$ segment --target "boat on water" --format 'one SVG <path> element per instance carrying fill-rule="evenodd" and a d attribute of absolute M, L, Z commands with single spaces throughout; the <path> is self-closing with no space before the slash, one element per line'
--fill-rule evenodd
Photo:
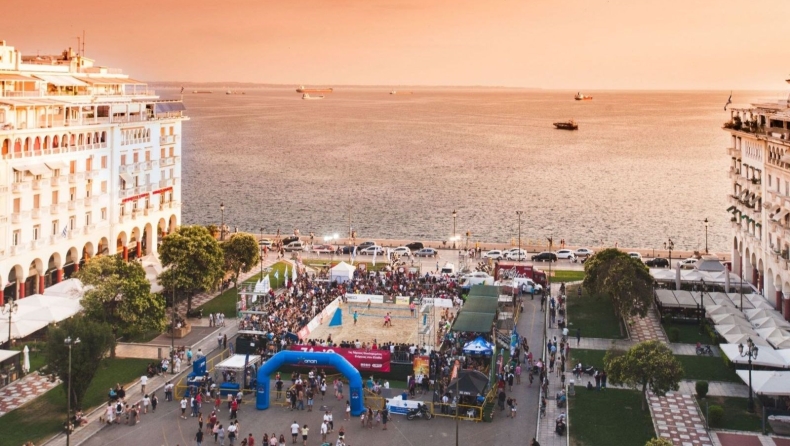
<path fill-rule="evenodd" d="M 331 93 L 333 92 L 333 88 L 307 88 L 303 85 L 296 89 L 296 92 L 301 93 Z"/>
<path fill-rule="evenodd" d="M 309 94 L 305 93 L 302 97 L 303 100 L 319 100 L 324 98 L 324 96 L 323 95 L 319 96 L 310 96 Z"/>
<path fill-rule="evenodd" d="M 574 98 L 574 99 L 578 101 L 587 100 L 593 100 L 593 97 L 591 96 L 587 96 L 578 92 L 577 93 Z"/>
<path fill-rule="evenodd" d="M 394 95 L 397 94 L 397 91 L 394 90 L 390 92 L 390 95 Z"/>
<path fill-rule="evenodd" d="M 205 90 L 193 90 L 192 93 L 195 94 L 211 94 L 212 92 L 213 91 Z"/>
<path fill-rule="evenodd" d="M 578 130 L 578 125 L 572 118 L 571 120 L 563 122 L 557 122 L 553 123 L 556 129 L 569 130 Z"/>

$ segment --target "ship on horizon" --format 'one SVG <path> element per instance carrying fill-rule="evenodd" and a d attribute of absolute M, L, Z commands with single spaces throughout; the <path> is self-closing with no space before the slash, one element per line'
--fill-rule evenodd
<path fill-rule="evenodd" d="M 303 85 L 296 89 L 297 94 L 298 93 L 331 93 L 333 92 L 333 88 L 307 88 Z"/>
<path fill-rule="evenodd" d="M 309 94 L 305 93 L 302 97 L 303 100 L 317 100 L 324 99 L 324 97 L 323 95 L 319 96 L 310 96 Z"/>
<path fill-rule="evenodd" d="M 579 93 L 581 92 L 577 92 L 577 93 L 574 98 L 574 99 L 578 101 L 587 100 L 593 100 L 593 97 L 591 96 L 584 96 L 586 95 Z"/>

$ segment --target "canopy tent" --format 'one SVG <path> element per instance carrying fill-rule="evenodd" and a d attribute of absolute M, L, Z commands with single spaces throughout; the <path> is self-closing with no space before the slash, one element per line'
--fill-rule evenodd
<path fill-rule="evenodd" d="M 342 261 L 330 269 L 330 280 L 334 282 L 343 283 L 352 280 L 354 275 L 355 267 L 345 262 Z"/>
<path fill-rule="evenodd" d="M 784 340 L 790 340 L 790 334 L 783 330 L 782 329 L 773 327 L 774 328 L 769 327 L 769 328 L 758 329 L 754 331 L 756 331 L 760 337 L 772 344 L 780 342 Z"/>
<path fill-rule="evenodd" d="M 754 336 L 758 336 L 757 332 L 751 327 L 747 324 L 742 325 L 732 324 L 726 325 L 713 325 L 716 332 L 723 336 L 730 334 L 746 334 Z"/>
<path fill-rule="evenodd" d="M 71 278 L 44 289 L 44 295 L 51 295 L 63 297 L 80 300 L 84 294 L 85 288 L 79 279 Z"/>
<path fill-rule="evenodd" d="M 788 363 L 787 359 L 781 355 L 777 351 L 770 348 L 760 348 L 758 357 L 752 360 L 752 364 L 755 366 L 760 366 L 776 368 L 790 368 L 790 363 Z M 731 344 L 720 344 L 719 347 L 723 354 L 727 356 L 732 363 L 739 364 L 749 364 L 748 358 L 741 356 L 738 350 L 738 344 Z"/>
<path fill-rule="evenodd" d="M 751 371 L 751 383 L 752 389 L 757 395 L 776 396 L 783 396 L 790 395 L 790 371 Z M 749 370 L 737 370 L 736 372 L 743 382 L 748 386 L 750 382 Z"/>
<path fill-rule="evenodd" d="M 260 363 L 261 359 L 261 356 L 257 355 L 235 354 L 216 365 L 216 368 L 222 370 L 243 371 L 245 366 L 245 361 L 248 366 Z"/>
<path fill-rule="evenodd" d="M 146 278 L 151 285 L 151 293 L 161 293 L 164 289 L 159 283 L 158 278 L 164 269 L 162 266 L 160 261 L 156 255 L 151 253 L 140 258 L 140 262 L 145 270 Z"/>
<path fill-rule="evenodd" d="M 484 395 L 489 382 L 488 377 L 481 372 L 474 370 L 469 370 L 463 369 L 459 371 L 457 378 L 449 383 L 446 389 L 453 392 L 457 391 L 459 395 L 475 396 L 480 395 Z"/>
<path fill-rule="evenodd" d="M 746 326 L 752 326 L 740 312 L 736 313 L 724 314 L 713 315 L 709 318 L 717 325 L 738 324 L 738 325 L 742 324 Z"/>
<path fill-rule="evenodd" d="M 748 339 L 752 339 L 753 343 L 761 347 L 770 348 L 770 346 L 765 340 L 761 338 L 755 333 L 732 333 L 722 335 L 728 343 L 735 344 L 747 344 Z"/>
<path fill-rule="evenodd" d="M 493 344 L 487 341 L 483 337 L 479 336 L 477 338 L 465 344 L 462 351 L 466 354 L 475 355 L 481 355 L 490 356 L 493 352 L 494 347 Z"/>
<path fill-rule="evenodd" d="M 700 284 L 704 281 L 705 284 L 712 284 L 724 286 L 727 280 L 724 274 L 729 273 L 729 282 L 731 286 L 737 286 L 740 282 L 739 276 L 729 271 L 708 271 L 696 269 L 680 269 L 680 282 L 690 284 Z M 658 282 L 676 284 L 678 274 L 677 269 L 655 269 L 651 268 L 650 273 L 654 280 Z M 749 286 L 748 282 L 744 281 L 744 286 Z"/>
<path fill-rule="evenodd" d="M 731 314 L 734 312 L 739 311 L 731 306 L 714 304 L 712 305 L 706 305 L 705 310 L 707 315 L 710 316 L 726 314 Z"/>
<path fill-rule="evenodd" d="M 499 299 L 496 297 L 469 296 L 466 300 L 461 311 L 479 313 L 489 313 L 493 314 L 496 313 Z M 512 297 L 510 299 L 512 302 Z"/>
<path fill-rule="evenodd" d="M 471 287 L 469 293 L 469 297 L 475 296 L 484 297 L 493 297 L 497 298 L 500 294 L 500 287 L 496 286 L 488 285 L 475 285 Z"/>
<path fill-rule="evenodd" d="M 495 314 L 491 313 L 481 313 L 467 312 L 462 310 L 457 317 L 452 327 L 452 331 L 457 332 L 482 332 L 486 333 L 492 330 Z"/>
<path fill-rule="evenodd" d="M 24 298 L 19 304 L 19 315 L 21 321 L 43 321 L 47 323 L 55 323 L 67 319 L 77 313 L 80 309 L 71 309 L 64 307 L 37 307 L 29 306 L 23 307 L 22 305 Z"/>
<path fill-rule="evenodd" d="M 0 363 L 5 361 L 21 353 L 19 350 L 0 350 Z"/>
<path fill-rule="evenodd" d="M 764 328 L 777 328 L 790 329 L 790 323 L 784 320 L 780 320 L 776 318 L 772 317 L 765 317 L 765 318 L 753 320 L 751 321 L 754 327 L 759 329 Z"/>
<path fill-rule="evenodd" d="M 37 320 L 14 320 L 12 315 L 12 318 L 10 328 L 11 339 L 18 339 L 23 338 L 47 326 L 49 323 L 45 321 Z M 9 334 L 9 324 L 8 319 L 0 320 L 0 343 L 7 342 Z"/>

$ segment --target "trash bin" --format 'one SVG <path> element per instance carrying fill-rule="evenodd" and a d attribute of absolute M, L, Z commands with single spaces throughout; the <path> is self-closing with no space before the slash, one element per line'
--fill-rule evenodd
<path fill-rule="evenodd" d="M 401 395 L 402 400 L 404 400 L 404 401 L 408 399 L 408 394 L 407 392 L 403 392 Z"/>
<path fill-rule="evenodd" d="M 568 386 L 567 392 L 568 396 L 575 395 L 575 380 L 570 380 Z"/>

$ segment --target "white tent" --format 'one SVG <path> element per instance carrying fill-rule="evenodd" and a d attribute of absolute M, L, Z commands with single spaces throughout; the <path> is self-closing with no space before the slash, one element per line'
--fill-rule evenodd
<path fill-rule="evenodd" d="M 244 371 L 245 362 L 248 367 L 260 363 L 261 359 L 260 355 L 255 355 L 235 354 L 216 365 L 216 368 L 223 370 Z"/>
<path fill-rule="evenodd" d="M 61 307 L 79 310 L 81 307 L 78 300 L 56 295 L 48 295 L 36 294 L 16 301 L 20 308 L 26 307 Z"/>
<path fill-rule="evenodd" d="M 760 366 L 778 368 L 786 368 L 790 367 L 786 358 L 785 358 L 776 351 L 769 347 L 767 348 L 760 348 L 756 359 L 752 359 L 752 364 L 755 366 Z M 738 350 L 738 344 L 720 344 L 719 347 L 723 354 L 725 354 L 734 364 L 748 364 L 748 358 L 742 357 Z"/>
<path fill-rule="evenodd" d="M 330 270 L 330 280 L 334 282 L 342 283 L 353 279 L 353 275 L 356 268 L 344 262 L 341 262 Z"/>
<path fill-rule="evenodd" d="M 786 321 L 771 317 L 766 317 L 764 318 L 751 320 L 753 326 L 758 329 L 767 328 L 781 328 L 786 329 L 790 328 L 790 323 Z"/>
<path fill-rule="evenodd" d="M 726 325 L 715 325 L 714 328 L 716 332 L 722 335 L 733 334 L 749 334 L 755 336 L 759 336 L 754 329 L 747 325 L 733 324 L 728 324 Z"/>
<path fill-rule="evenodd" d="M 49 323 L 45 321 L 37 320 L 11 320 L 11 339 L 18 339 L 23 338 L 47 326 Z M 9 326 L 8 319 L 0 320 L 0 343 L 7 342 L 9 333 Z"/>
<path fill-rule="evenodd" d="M 756 335 L 756 333 L 732 333 L 721 335 L 726 339 L 728 343 L 733 344 L 746 344 L 749 338 L 751 338 L 754 344 L 758 346 L 768 348 L 772 347 L 763 339 Z"/>
<path fill-rule="evenodd" d="M 155 254 L 152 253 L 140 258 L 139 260 L 146 274 L 146 278 L 151 285 L 151 293 L 160 293 L 164 288 L 159 284 L 158 279 L 163 270 L 161 263 Z"/>
<path fill-rule="evenodd" d="M 719 315 L 732 314 L 739 311 L 732 306 L 714 304 L 716 305 L 706 305 L 705 310 L 707 315 L 710 316 Z"/>
<path fill-rule="evenodd" d="M 751 371 L 751 385 L 754 392 L 759 395 L 778 396 L 783 396 L 790 395 L 790 371 Z M 748 370 L 737 370 L 736 372 L 747 386 L 750 382 Z"/>
<path fill-rule="evenodd" d="M 51 286 L 45 289 L 43 295 L 52 295 L 64 297 L 77 300 L 81 299 L 85 291 L 85 288 L 79 279 L 72 278 Z"/>
<path fill-rule="evenodd" d="M 737 312 L 732 312 L 734 313 L 725 314 L 711 315 L 709 319 L 713 320 L 714 324 L 724 325 L 729 324 L 739 324 L 745 321 L 747 326 L 751 326 L 746 319 L 741 313 Z"/>

